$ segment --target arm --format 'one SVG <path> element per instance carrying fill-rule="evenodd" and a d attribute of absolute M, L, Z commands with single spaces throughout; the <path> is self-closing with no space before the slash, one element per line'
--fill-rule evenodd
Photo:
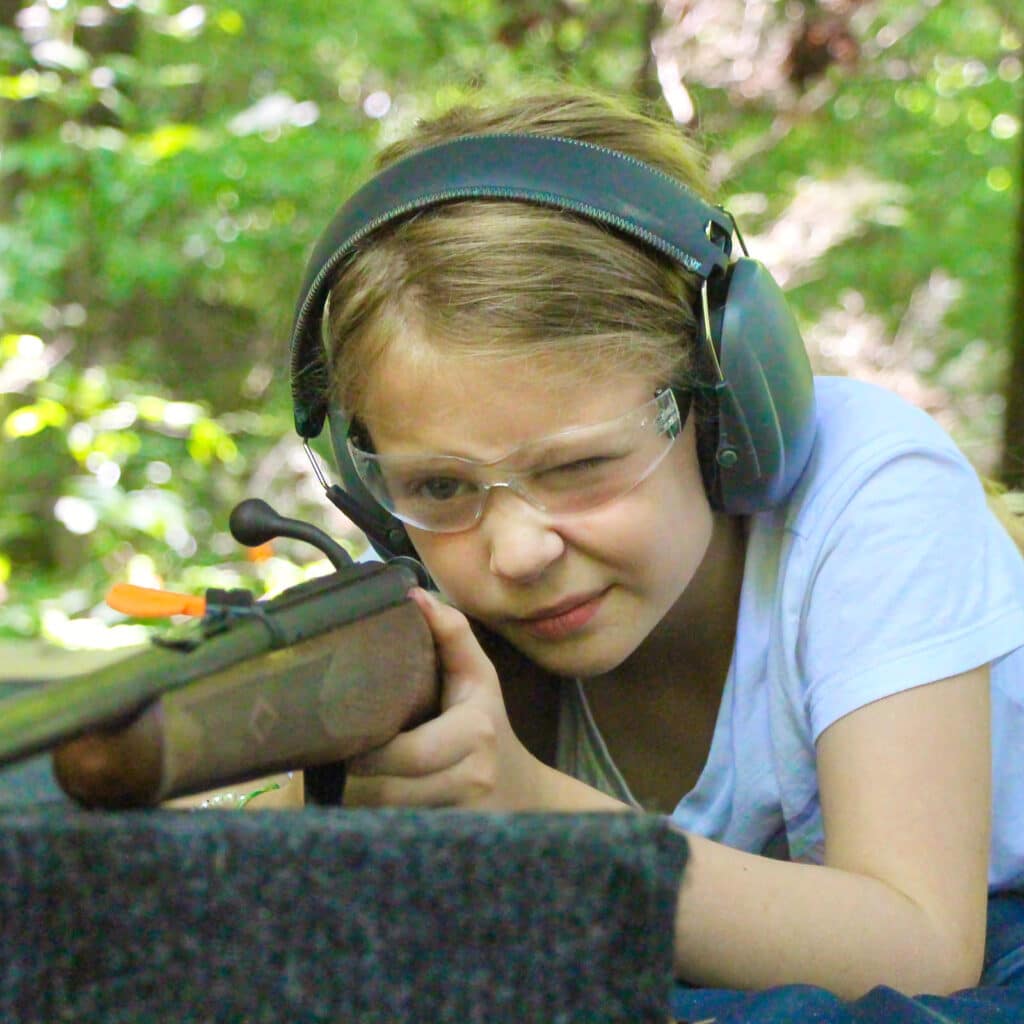
<path fill-rule="evenodd" d="M 800 743 L 816 735 L 815 770 L 825 843 L 823 867 L 771 862 L 695 840 L 680 906 L 678 952 L 680 972 L 701 984 L 762 986 L 795 981 L 822 985 L 848 998 L 881 983 L 908 992 L 947 992 L 977 983 L 984 942 L 991 797 L 989 669 L 976 666 L 1018 645 L 1019 628 L 993 625 L 1020 621 L 1012 575 L 1000 569 L 1005 550 L 997 543 L 974 471 L 932 428 L 916 425 L 917 442 L 894 427 L 892 438 L 829 472 L 819 494 L 801 506 L 800 542 L 780 584 L 779 637 L 791 671 L 777 679 L 795 716 L 801 714 Z M 737 951 L 733 958 L 716 952 L 715 944 Z M 729 903 L 720 894 L 737 893 Z"/>
<path fill-rule="evenodd" d="M 881 983 L 909 993 L 953 991 L 977 983 L 984 946 L 990 801 L 988 671 L 986 667 L 885 698 L 837 721 L 818 740 L 818 768 L 826 838 L 825 866 L 775 862 L 692 837 L 690 865 L 681 892 L 676 931 L 677 969 L 681 976 L 703 985 L 758 988 L 794 982 L 820 985 L 850 999 Z"/>
<path fill-rule="evenodd" d="M 821 736 L 818 752 L 822 802 L 828 839 L 825 866 L 776 862 L 691 835 L 691 860 L 680 893 L 676 927 L 677 975 L 697 984 L 755 989 L 786 983 L 817 984 L 851 998 L 880 983 L 911 992 L 954 990 L 977 982 L 984 939 L 989 802 L 988 669 L 984 668 L 885 698 L 840 719 Z M 495 671 L 475 641 L 462 615 L 421 593 L 415 596 L 433 631 L 445 674 L 441 715 L 350 763 L 347 803 L 368 805 L 457 806 L 510 810 L 625 811 L 627 807 L 538 761 L 519 743 L 508 724 Z"/>

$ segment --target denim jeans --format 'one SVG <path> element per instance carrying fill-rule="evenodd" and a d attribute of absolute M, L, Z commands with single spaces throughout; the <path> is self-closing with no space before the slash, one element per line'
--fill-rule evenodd
<path fill-rule="evenodd" d="M 1024 893 L 1003 893 L 990 897 L 983 973 L 978 986 L 947 996 L 908 997 L 882 985 L 852 1002 L 845 1002 L 823 989 L 805 985 L 788 985 L 758 992 L 746 992 L 676 986 L 671 997 L 674 1020 L 690 1022 L 712 1020 L 717 1024 L 790 1024 L 808 1022 L 819 1024 L 975 1024 L 1021 1024 L 1024 1020 Z"/>

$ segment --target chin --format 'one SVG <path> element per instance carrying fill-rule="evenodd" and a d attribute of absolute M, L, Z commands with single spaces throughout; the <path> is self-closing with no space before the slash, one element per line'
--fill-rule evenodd
<path fill-rule="evenodd" d="M 555 675 L 568 678 L 588 678 L 603 675 L 619 667 L 633 651 L 636 645 L 602 643 L 595 636 L 558 642 L 544 642 L 517 632 L 504 634 L 506 639 L 520 652 L 543 669 Z"/>

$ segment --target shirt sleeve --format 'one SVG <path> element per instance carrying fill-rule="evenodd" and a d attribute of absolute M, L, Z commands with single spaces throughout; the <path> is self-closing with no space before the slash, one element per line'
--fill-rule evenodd
<path fill-rule="evenodd" d="M 797 656 L 814 741 L 834 721 L 871 701 L 955 675 L 990 662 L 1021 644 L 1022 608 L 1008 565 L 1013 563 L 1007 536 L 989 511 L 981 483 L 963 456 L 951 444 L 949 449 L 903 446 L 876 458 L 833 489 L 824 511 L 800 539 L 816 551 L 804 600 Z"/>

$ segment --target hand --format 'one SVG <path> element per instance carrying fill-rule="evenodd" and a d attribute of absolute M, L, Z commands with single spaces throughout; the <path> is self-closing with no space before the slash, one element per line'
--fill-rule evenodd
<path fill-rule="evenodd" d="M 400 734 L 382 746 L 349 761 L 344 804 L 351 806 L 452 806 L 477 809 L 510 810 L 540 809 L 545 766 L 530 754 L 514 734 L 509 723 L 496 670 L 482 650 L 465 616 L 417 587 L 409 594 L 424 615 L 434 637 L 443 676 L 440 715 L 411 730 Z"/>

